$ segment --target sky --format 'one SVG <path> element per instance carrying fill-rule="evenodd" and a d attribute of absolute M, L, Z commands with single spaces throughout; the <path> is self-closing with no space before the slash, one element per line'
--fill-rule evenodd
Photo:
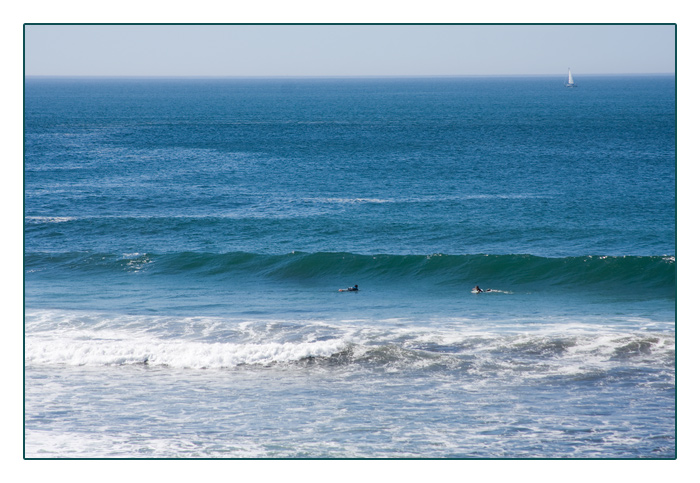
<path fill-rule="evenodd" d="M 402 76 L 481 75 L 565 75 L 569 66 L 575 75 L 600 74 L 640 74 L 675 73 L 675 25 L 309 25 L 29 25 L 25 27 L 25 75 L 68 76 Z"/>

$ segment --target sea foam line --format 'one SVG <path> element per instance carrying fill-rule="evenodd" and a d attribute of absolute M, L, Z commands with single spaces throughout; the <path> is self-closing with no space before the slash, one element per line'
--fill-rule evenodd
<path fill-rule="evenodd" d="M 28 223 L 38 224 L 45 223 L 61 223 L 76 220 L 76 217 L 62 216 L 25 216 L 25 221 Z"/>
<path fill-rule="evenodd" d="M 281 343 L 275 342 L 258 344 L 210 343 L 191 341 L 172 341 L 156 339 L 112 339 L 106 338 L 81 340 L 74 338 L 67 339 L 63 338 L 56 339 L 45 337 L 28 337 L 25 352 L 25 361 L 27 365 L 48 365 L 93 366 L 147 364 L 183 368 L 230 368 L 245 364 L 266 365 L 276 363 L 291 362 L 316 357 L 328 357 L 343 350 L 349 344 L 343 340 L 292 343 L 288 342 Z"/>

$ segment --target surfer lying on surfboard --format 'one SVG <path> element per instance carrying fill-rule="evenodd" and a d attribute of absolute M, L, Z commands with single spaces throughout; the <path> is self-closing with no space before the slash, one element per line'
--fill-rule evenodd
<path fill-rule="evenodd" d="M 472 293 L 479 293 L 486 292 L 490 292 L 492 291 L 490 288 L 484 291 L 477 285 L 472 289 Z"/>
<path fill-rule="evenodd" d="M 355 287 L 349 287 L 346 289 L 339 289 L 340 292 L 349 291 L 359 291 L 358 285 L 353 286 Z"/>

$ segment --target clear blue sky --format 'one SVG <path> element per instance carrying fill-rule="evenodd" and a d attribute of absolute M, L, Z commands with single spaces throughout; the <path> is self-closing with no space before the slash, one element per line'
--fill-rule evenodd
<path fill-rule="evenodd" d="M 164 76 L 351 76 L 416 75 L 511 75 L 564 74 L 569 66 L 575 74 L 675 73 L 675 27 L 671 25 L 26 25 L 25 30 L 25 75 Z"/>

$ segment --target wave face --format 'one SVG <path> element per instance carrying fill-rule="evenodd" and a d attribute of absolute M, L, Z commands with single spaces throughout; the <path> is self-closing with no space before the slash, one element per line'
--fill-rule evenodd
<path fill-rule="evenodd" d="M 119 254 L 82 253 L 30 254 L 25 255 L 25 265 L 28 272 L 61 273 L 73 276 L 88 275 L 110 275 L 136 272 L 153 276 L 214 278 L 257 279 L 269 279 L 279 281 L 319 281 L 345 279 L 370 281 L 374 284 L 385 283 L 430 283 L 443 286 L 468 284 L 476 281 L 483 285 L 495 284 L 504 287 L 591 287 L 614 290 L 659 290 L 664 292 L 675 291 L 676 275 L 676 257 L 658 256 L 593 256 L 558 258 L 549 258 L 526 255 L 360 255 L 348 253 L 305 253 L 295 252 L 282 255 L 268 255 L 238 252 L 221 254 L 187 252 L 170 254 L 138 253 Z"/>

